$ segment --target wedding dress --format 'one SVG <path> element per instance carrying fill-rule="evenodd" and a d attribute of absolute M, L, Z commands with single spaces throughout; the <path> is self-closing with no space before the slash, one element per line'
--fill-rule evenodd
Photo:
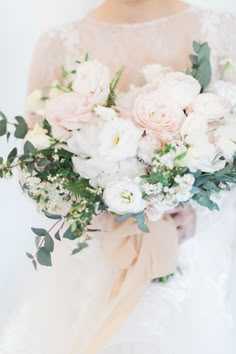
<path fill-rule="evenodd" d="M 234 280 L 236 271 L 235 249 L 236 245 L 236 193 L 232 192 L 219 198 L 221 212 L 210 212 L 202 208 L 197 208 L 197 229 L 195 237 L 180 246 L 179 263 L 179 271 L 165 284 L 155 282 L 151 284 L 138 306 L 123 325 L 118 329 L 98 354 L 234 354 L 236 349 L 235 328 L 236 310 L 234 304 L 236 297 L 236 285 Z M 100 22 L 88 16 L 81 21 L 74 22 L 51 31 L 42 36 L 37 47 L 31 72 L 30 89 L 44 87 L 60 76 L 61 65 L 72 69 L 74 61 L 86 53 L 97 58 L 108 65 L 114 74 L 124 63 L 126 67 L 120 85 L 120 90 L 126 91 L 130 83 L 137 85 L 143 85 L 142 67 L 147 64 L 154 63 L 171 66 L 177 70 L 184 71 L 189 64 L 188 56 L 192 51 L 192 40 L 208 41 L 212 49 L 213 79 L 217 80 L 220 75 L 219 61 L 224 58 L 232 58 L 236 60 L 236 21 L 233 16 L 199 9 L 192 6 L 176 15 L 140 24 L 112 24 Z M 29 275 L 22 286 L 20 299 L 11 314 L 0 337 L 0 354 L 70 354 L 73 341 L 81 335 L 84 322 L 90 320 L 92 327 L 97 320 L 93 312 L 93 305 L 97 298 L 102 298 L 103 293 L 115 270 L 110 268 L 104 259 L 100 240 L 95 238 L 87 249 L 75 256 L 69 256 L 74 247 L 73 242 L 65 240 L 57 245 L 53 260 L 54 266 L 50 269 L 40 268 L 38 273 Z M 234 80 L 233 74 L 229 79 Z"/>

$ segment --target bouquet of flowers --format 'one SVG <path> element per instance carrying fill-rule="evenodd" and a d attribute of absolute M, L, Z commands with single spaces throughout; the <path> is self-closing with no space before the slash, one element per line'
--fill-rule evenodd
<path fill-rule="evenodd" d="M 109 68 L 96 60 L 90 60 L 87 54 L 82 60 L 76 62 L 75 70 L 69 71 L 62 68 L 63 78 L 61 82 L 55 81 L 47 92 L 36 90 L 27 97 L 25 106 L 31 117 L 36 118 L 37 122 L 31 129 L 23 117 L 16 117 L 13 130 L 5 115 L 1 112 L 0 129 L 0 136 L 6 136 L 8 141 L 13 133 L 17 139 L 24 139 L 23 152 L 18 152 L 16 147 L 11 151 L 6 160 L 0 157 L 0 178 L 13 176 L 13 168 L 18 167 L 21 172 L 21 184 L 23 189 L 36 203 L 39 209 L 49 218 L 54 219 L 54 223 L 50 230 L 39 228 L 31 228 L 36 236 L 36 256 L 26 253 L 37 269 L 37 263 L 47 266 L 51 265 L 51 254 L 54 249 L 54 238 L 58 240 L 62 237 L 72 240 L 79 239 L 73 255 L 88 246 L 86 232 L 92 232 L 91 224 L 94 216 L 104 212 L 114 213 L 115 222 L 121 222 L 127 218 L 134 218 L 143 232 L 149 232 L 146 220 L 156 221 L 167 211 L 193 200 L 211 210 L 219 208 L 212 198 L 213 194 L 228 190 L 236 183 L 236 119 L 233 107 L 226 98 L 211 92 L 204 92 L 211 80 L 210 51 L 207 43 L 193 42 L 195 54 L 190 56 L 193 66 L 188 69 L 186 74 L 155 64 L 144 67 L 143 72 L 147 82 L 143 87 L 131 87 L 126 94 L 117 94 L 117 86 L 123 71 L 123 67 L 111 80 Z"/>

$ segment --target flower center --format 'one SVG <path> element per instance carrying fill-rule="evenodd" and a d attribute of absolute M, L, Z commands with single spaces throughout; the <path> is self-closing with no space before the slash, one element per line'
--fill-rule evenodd
<path fill-rule="evenodd" d="M 133 193 L 131 193 L 131 192 L 127 190 L 123 190 L 120 195 L 123 202 L 129 204 L 127 203 L 131 203 L 133 200 Z"/>
<path fill-rule="evenodd" d="M 117 146 L 120 140 L 119 136 L 115 136 L 114 139 L 115 146 L 116 144 Z"/>

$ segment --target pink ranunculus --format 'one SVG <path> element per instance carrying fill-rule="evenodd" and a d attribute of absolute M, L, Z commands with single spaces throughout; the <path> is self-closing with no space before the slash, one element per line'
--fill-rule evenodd
<path fill-rule="evenodd" d="M 75 130 L 79 129 L 83 126 L 90 121 L 92 114 L 92 109 L 91 105 L 86 98 L 80 97 L 77 93 L 69 92 L 71 93 L 66 93 L 59 96 L 53 99 L 48 101 L 46 105 L 45 116 L 49 123 L 53 126 L 58 126 L 64 128 L 68 130 Z"/>
<path fill-rule="evenodd" d="M 103 104 L 107 99 L 109 94 L 110 76 L 110 72 L 108 67 L 102 64 L 98 60 L 88 61 L 83 63 L 78 66 L 77 70 L 77 74 L 73 84 L 73 90 L 81 96 L 86 97 L 93 105 L 99 104 Z"/>
<path fill-rule="evenodd" d="M 212 93 L 205 93 L 198 95 L 192 103 L 188 108 L 187 112 L 194 112 L 205 117 L 205 118 L 209 123 L 224 118 L 230 111 L 230 104 L 228 100 L 220 96 L 216 95 Z"/>
<path fill-rule="evenodd" d="M 182 109 L 175 105 L 173 105 L 167 100 L 157 91 L 152 93 L 146 94 L 141 95 L 136 99 L 134 108 L 133 113 L 136 123 L 141 127 L 149 134 L 153 134 L 162 141 L 166 142 L 173 139 L 180 131 L 181 125 L 183 121 L 186 117 Z"/>
<path fill-rule="evenodd" d="M 173 72 L 166 75 L 161 81 L 160 85 L 160 89 L 166 97 L 167 97 L 174 103 L 183 109 L 186 109 L 200 92 L 201 91 L 201 87 L 198 81 L 191 76 L 180 72 Z"/>

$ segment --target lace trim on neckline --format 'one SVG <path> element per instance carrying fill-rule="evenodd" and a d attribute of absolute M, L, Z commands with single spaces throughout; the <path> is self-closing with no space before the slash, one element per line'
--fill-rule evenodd
<path fill-rule="evenodd" d="M 185 9 L 175 14 L 148 21 L 133 23 L 113 23 L 102 21 L 99 20 L 93 17 L 88 14 L 84 19 L 82 22 L 85 22 L 99 25 L 106 26 L 121 28 L 135 28 L 145 26 L 153 25 L 169 21 L 170 20 L 174 19 L 193 11 L 197 9 L 197 7 L 192 5 L 190 5 Z"/>

